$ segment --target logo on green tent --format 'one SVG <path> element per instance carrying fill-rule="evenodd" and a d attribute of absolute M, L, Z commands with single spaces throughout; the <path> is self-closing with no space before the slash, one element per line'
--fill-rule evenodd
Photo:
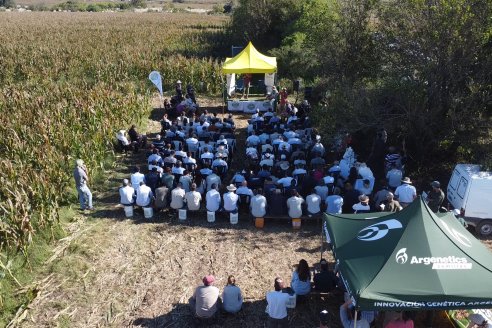
<path fill-rule="evenodd" d="M 395 257 L 396 258 L 396 262 L 400 264 L 404 264 L 406 263 L 408 259 L 408 255 L 406 253 L 406 248 L 401 248 L 397 253 Z"/>
<path fill-rule="evenodd" d="M 357 239 L 364 241 L 373 241 L 378 240 L 386 236 L 391 229 L 398 229 L 402 228 L 402 224 L 398 220 L 394 219 L 383 221 L 369 226 L 361 230 L 358 234 Z"/>
<path fill-rule="evenodd" d="M 467 247 L 471 247 L 472 245 L 470 239 L 460 232 L 453 228 L 450 228 L 441 218 L 440 220 L 441 222 L 444 227 L 451 236 L 458 242 L 462 245 Z"/>

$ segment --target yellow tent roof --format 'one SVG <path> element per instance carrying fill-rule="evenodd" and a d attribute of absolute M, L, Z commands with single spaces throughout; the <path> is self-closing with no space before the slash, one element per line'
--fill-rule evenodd
<path fill-rule="evenodd" d="M 244 50 L 242 50 L 239 54 L 232 58 L 226 58 L 222 71 L 227 74 L 234 73 L 271 73 L 276 72 L 277 66 L 276 57 L 269 57 L 262 54 L 255 49 L 255 48 L 250 41 Z"/>

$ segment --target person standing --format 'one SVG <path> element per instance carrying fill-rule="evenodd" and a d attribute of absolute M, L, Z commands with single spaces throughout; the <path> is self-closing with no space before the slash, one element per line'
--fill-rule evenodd
<path fill-rule="evenodd" d="M 243 303 L 243 299 L 240 288 L 236 286 L 236 281 L 234 276 L 230 275 L 228 278 L 228 282 L 223 291 L 222 298 L 223 304 L 223 308 L 226 312 L 231 313 L 236 313 L 240 311 Z"/>
<path fill-rule="evenodd" d="M 356 323 L 356 327 L 361 328 L 370 328 L 370 326 L 366 319 L 361 318 L 361 311 L 356 311 L 352 305 L 351 307 L 352 300 L 350 299 L 340 306 L 340 319 L 344 328 L 350 328 L 354 327 L 354 320 Z"/>
<path fill-rule="evenodd" d="M 249 95 L 249 90 L 252 78 L 252 75 L 248 73 L 246 73 L 243 77 L 243 91 L 242 98 L 248 99 Z M 246 93 L 246 97 L 245 95 Z"/>
<path fill-rule="evenodd" d="M 282 290 L 286 286 L 281 278 L 277 277 L 274 282 L 274 291 L 269 291 L 266 295 L 268 319 L 268 328 L 283 328 L 288 327 L 287 306 L 289 299 L 289 293 L 283 293 Z"/>
<path fill-rule="evenodd" d="M 89 178 L 87 173 L 87 169 L 82 159 L 77 159 L 76 162 L 75 168 L 73 173 L 76 187 L 80 204 L 80 210 L 88 209 L 89 210 L 93 210 L 92 195 L 90 190 L 87 185 Z"/>
<path fill-rule="evenodd" d="M 427 204 L 432 211 L 436 213 L 438 212 L 443 202 L 445 197 L 444 193 L 441 189 L 440 182 L 438 181 L 433 181 L 431 184 L 432 189 L 428 194 L 426 201 L 427 199 Z"/>

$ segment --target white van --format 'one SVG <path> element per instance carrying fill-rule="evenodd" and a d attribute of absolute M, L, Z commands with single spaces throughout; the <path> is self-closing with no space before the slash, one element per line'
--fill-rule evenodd
<path fill-rule="evenodd" d="M 467 164 L 458 164 L 455 168 L 447 188 L 447 199 L 454 208 L 460 210 L 461 214 L 467 223 L 475 228 L 478 233 L 483 236 L 488 236 L 492 235 L 492 172 L 482 171 L 479 165 Z"/>

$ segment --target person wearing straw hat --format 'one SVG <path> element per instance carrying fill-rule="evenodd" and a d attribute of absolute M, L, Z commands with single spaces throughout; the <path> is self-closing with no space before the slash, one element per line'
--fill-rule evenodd
<path fill-rule="evenodd" d="M 354 213 L 366 213 L 370 212 L 369 199 L 369 198 L 367 195 L 363 194 L 359 196 L 359 203 L 353 205 L 352 208 L 354 211 Z"/>
<path fill-rule="evenodd" d="M 402 181 L 402 185 L 396 188 L 394 195 L 395 197 L 399 202 L 403 209 L 404 208 L 405 208 L 417 198 L 416 188 L 413 186 L 411 181 L 409 177 L 405 177 Z"/>
<path fill-rule="evenodd" d="M 223 202 L 224 210 L 228 212 L 235 213 L 237 212 L 237 205 L 239 198 L 239 197 L 235 192 L 237 189 L 235 185 L 231 184 L 227 187 L 228 192 L 223 195 Z"/>
<path fill-rule="evenodd" d="M 86 167 L 82 159 L 77 159 L 75 163 L 76 163 L 75 168 L 73 173 L 80 204 L 80 210 L 88 209 L 89 210 L 93 210 L 92 198 L 92 194 L 90 190 L 87 185 L 89 179 Z"/>

